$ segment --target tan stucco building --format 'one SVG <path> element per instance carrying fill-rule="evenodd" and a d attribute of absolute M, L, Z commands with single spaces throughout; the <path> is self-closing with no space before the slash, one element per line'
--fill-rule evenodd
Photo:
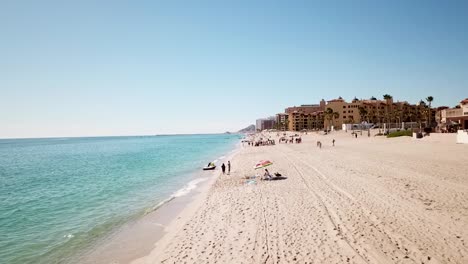
<path fill-rule="evenodd" d="M 300 131 L 306 129 L 319 129 L 323 128 L 323 112 L 326 106 L 326 102 L 322 99 L 319 104 L 304 105 L 298 106 L 289 107 L 285 109 L 285 115 L 287 115 L 286 122 L 287 126 L 287 130 L 294 131 Z M 278 114 L 276 119 L 283 118 L 282 114 Z"/>
<path fill-rule="evenodd" d="M 359 99 L 355 98 L 350 102 L 346 102 L 342 97 L 327 101 L 323 100 L 318 104 L 295 106 L 286 108 L 284 113 L 276 114 L 276 121 L 278 125 L 282 125 L 279 129 L 283 130 L 298 131 L 305 129 L 316 129 L 329 128 L 333 125 L 337 129 L 341 129 L 343 124 L 355 124 L 364 122 L 377 124 L 386 123 L 421 122 L 422 126 L 435 126 L 436 113 L 436 109 L 431 109 L 422 101 L 418 104 L 410 104 L 406 101 L 398 102 L 394 102 L 393 98 L 382 100 L 378 100 L 374 97 L 370 99 Z M 338 117 L 330 119 L 326 113 L 329 107 L 332 111 L 338 113 Z"/>
<path fill-rule="evenodd" d="M 468 129 L 468 97 L 460 102 L 459 106 L 454 108 L 443 108 L 438 110 L 436 115 L 436 119 L 438 124 L 438 128 L 442 131 L 447 131 L 448 127 L 454 125 L 461 129 L 465 130 Z"/>
<path fill-rule="evenodd" d="M 340 97 L 340 98 L 327 101 L 326 109 L 331 108 L 335 112 L 339 114 L 338 118 L 334 118 L 331 120 L 325 118 L 325 127 L 329 127 L 332 125 L 336 128 L 341 128 L 342 124 L 352 124 L 365 122 L 372 123 L 378 123 L 391 122 L 395 123 L 408 122 L 412 122 L 418 120 L 429 123 L 435 119 L 435 110 L 430 109 L 423 104 L 413 105 L 405 101 L 401 102 L 394 102 L 392 98 L 384 100 L 378 100 L 374 98 L 362 100 L 355 98 L 349 103 Z M 428 122 L 427 119 L 431 120 Z"/>
<path fill-rule="evenodd" d="M 288 125 L 288 130 L 291 131 L 314 130 L 323 128 L 323 111 L 319 111 L 311 113 L 307 113 L 297 111 L 290 113 L 288 116 L 289 121 Z"/>

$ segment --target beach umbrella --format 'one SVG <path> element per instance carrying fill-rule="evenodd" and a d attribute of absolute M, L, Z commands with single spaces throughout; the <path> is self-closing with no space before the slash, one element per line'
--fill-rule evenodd
<path fill-rule="evenodd" d="M 269 166 L 273 164 L 271 161 L 267 160 L 262 160 L 264 161 L 259 161 L 254 167 L 254 169 L 258 169 L 263 168 Z"/>

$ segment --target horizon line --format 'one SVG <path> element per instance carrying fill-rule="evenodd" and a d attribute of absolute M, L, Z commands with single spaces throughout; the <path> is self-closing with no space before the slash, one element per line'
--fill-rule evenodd
<path fill-rule="evenodd" d="M 95 138 L 116 137 L 147 137 L 168 136 L 182 136 L 187 135 L 185 136 L 194 135 L 220 135 L 229 133 L 230 134 L 243 134 L 240 132 L 233 132 L 225 131 L 227 132 L 205 133 L 186 133 L 162 134 L 132 135 L 111 135 L 105 136 L 107 135 L 95 136 L 59 136 L 31 137 L 22 137 L 0 138 L 0 140 L 6 140 L 37 139 L 58 139 L 79 138 Z"/>

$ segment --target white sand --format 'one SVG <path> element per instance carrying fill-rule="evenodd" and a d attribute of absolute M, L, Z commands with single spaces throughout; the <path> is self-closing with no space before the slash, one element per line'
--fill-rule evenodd
<path fill-rule="evenodd" d="M 233 170 L 231 175 L 222 175 L 201 199 L 191 205 L 168 229 L 168 234 L 158 242 L 151 254 L 133 263 L 468 263 L 468 146 L 455 144 L 455 137 L 451 135 L 416 141 L 408 137 L 389 139 L 378 137 L 368 138 L 366 134 L 355 139 L 348 133 L 336 132 L 326 136 L 315 134 L 304 136 L 302 144 L 280 144 L 275 146 L 245 147 L 232 161 Z M 243 177 L 256 174 L 253 168 L 256 162 L 265 159 L 271 160 L 275 164 L 269 168 L 271 172 L 280 171 L 288 179 L 273 181 L 260 181 L 255 185 L 248 185 Z M 316 140 L 322 141 L 324 148 L 318 149 L 315 145 Z M 336 139 L 336 147 L 331 146 L 332 137 Z"/>

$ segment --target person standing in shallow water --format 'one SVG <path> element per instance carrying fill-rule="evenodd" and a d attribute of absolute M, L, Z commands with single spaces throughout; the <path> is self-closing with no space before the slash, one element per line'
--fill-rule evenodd
<path fill-rule="evenodd" d="M 228 161 L 228 167 L 227 165 L 228 169 L 228 175 L 230 175 L 231 165 L 230 161 Z"/>
<path fill-rule="evenodd" d="M 225 171 L 226 167 L 224 163 L 221 165 L 222 173 L 225 174 Z"/>
<path fill-rule="evenodd" d="M 333 139 L 332 142 L 333 146 L 335 146 L 335 139 Z"/>

